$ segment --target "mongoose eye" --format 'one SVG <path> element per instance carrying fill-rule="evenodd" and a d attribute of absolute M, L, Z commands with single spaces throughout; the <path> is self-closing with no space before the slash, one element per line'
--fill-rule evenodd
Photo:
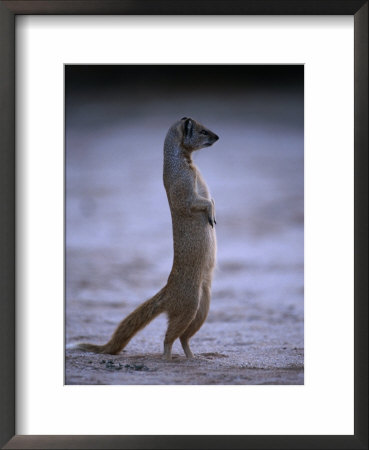
<path fill-rule="evenodd" d="M 210 134 L 205 130 L 202 130 L 201 129 L 200 134 L 206 135 Z"/>

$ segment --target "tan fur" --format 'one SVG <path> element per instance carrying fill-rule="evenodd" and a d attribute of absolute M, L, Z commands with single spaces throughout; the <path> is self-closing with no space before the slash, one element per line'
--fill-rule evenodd
<path fill-rule="evenodd" d="M 185 354 L 189 358 L 193 356 L 188 341 L 200 328 L 206 319 L 210 304 L 212 275 L 215 264 L 216 251 L 215 220 L 215 206 L 205 182 L 198 169 L 193 163 L 191 155 L 193 151 L 212 145 L 218 138 L 215 134 L 193 119 L 183 118 L 169 129 L 164 144 L 164 167 L 163 178 L 171 212 L 174 248 L 173 266 L 166 285 L 158 294 L 146 301 L 120 323 L 108 343 L 100 346 L 91 344 L 78 344 L 79 349 L 100 353 L 117 354 L 126 346 L 132 337 L 158 315 L 164 312 L 168 315 L 168 327 L 164 342 L 164 357 L 170 360 L 173 342 L 179 337 Z"/>

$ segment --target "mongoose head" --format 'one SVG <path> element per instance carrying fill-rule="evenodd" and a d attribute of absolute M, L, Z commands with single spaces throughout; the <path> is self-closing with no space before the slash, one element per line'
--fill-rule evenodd
<path fill-rule="evenodd" d="M 216 134 L 211 131 L 198 122 L 191 118 L 183 117 L 180 122 L 180 126 L 182 131 L 182 144 L 185 149 L 191 152 L 206 147 L 210 146 L 220 138 Z"/>

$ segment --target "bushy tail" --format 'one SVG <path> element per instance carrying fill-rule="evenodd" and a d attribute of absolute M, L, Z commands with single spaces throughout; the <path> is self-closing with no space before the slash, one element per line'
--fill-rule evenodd
<path fill-rule="evenodd" d="M 97 353 L 117 354 L 124 348 L 135 334 L 151 322 L 156 317 L 165 310 L 163 302 L 166 288 L 165 287 L 150 299 L 143 303 L 120 323 L 108 343 L 104 345 L 97 345 L 86 343 L 80 343 L 75 348 L 86 351 Z"/>

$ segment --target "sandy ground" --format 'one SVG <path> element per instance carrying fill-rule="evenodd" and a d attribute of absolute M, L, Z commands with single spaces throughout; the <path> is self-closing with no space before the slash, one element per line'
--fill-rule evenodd
<path fill-rule="evenodd" d="M 100 99 L 93 103 L 84 102 L 67 110 L 66 197 L 66 345 L 81 341 L 104 343 L 111 335 L 119 321 L 143 301 L 157 292 L 166 282 L 172 264 L 172 244 L 170 215 L 162 180 L 162 146 L 166 130 L 172 122 L 186 115 L 196 117 L 220 136 L 219 142 L 195 155 L 195 160 L 210 188 L 217 207 L 218 264 L 214 278 L 211 308 L 207 321 L 191 341 L 195 359 L 186 360 L 179 343 L 175 342 L 173 361 L 164 361 L 161 356 L 166 324 L 166 316 L 160 316 L 134 338 L 119 356 L 97 355 L 67 348 L 65 362 L 65 384 L 304 384 L 303 164 L 303 131 L 300 118 L 296 120 L 296 109 L 301 116 L 300 98 L 270 93 L 262 100 L 256 94 L 245 99 L 237 95 L 222 100 L 232 107 L 232 114 L 209 102 L 195 107 L 189 98 L 160 99 L 161 113 L 152 115 L 157 106 L 154 99 L 138 114 L 128 116 L 120 101 Z"/>

